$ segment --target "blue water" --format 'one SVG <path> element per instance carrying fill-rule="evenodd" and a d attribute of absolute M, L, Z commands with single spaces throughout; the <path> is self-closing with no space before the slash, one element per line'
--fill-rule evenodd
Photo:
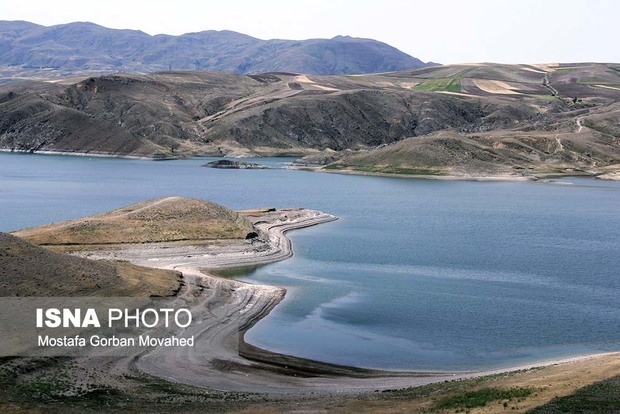
<path fill-rule="evenodd" d="M 315 208 L 340 216 L 338 221 L 290 233 L 296 255 L 290 260 L 262 267 L 244 276 L 244 280 L 288 287 L 286 300 L 247 334 L 249 341 L 265 348 L 329 362 L 379 368 L 426 370 L 458 370 L 508 366 L 536 360 L 620 349 L 620 183 L 571 178 L 549 183 L 483 183 L 415 180 L 314 173 L 286 170 L 220 170 L 199 167 L 206 159 L 161 162 L 56 156 L 0 154 L 0 231 L 6 231 L 100 212 L 150 198 L 177 195 L 207 199 L 237 209 L 267 206 Z M 282 159 L 254 160 L 278 167 Z"/>

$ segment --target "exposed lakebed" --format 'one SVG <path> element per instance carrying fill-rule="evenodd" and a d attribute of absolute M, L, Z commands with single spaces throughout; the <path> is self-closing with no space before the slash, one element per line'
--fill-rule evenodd
<path fill-rule="evenodd" d="M 571 178 L 547 183 L 429 181 L 313 173 L 281 169 L 231 170 L 200 168 L 208 159 L 159 162 L 99 158 L 0 154 L 0 230 L 5 231 L 88 215 L 151 198 L 177 195 L 206 199 L 237 209 L 272 206 L 313 208 L 339 216 L 340 220 L 289 234 L 296 254 L 290 260 L 261 267 L 243 276 L 243 280 L 288 287 L 286 299 L 245 336 L 250 343 L 277 351 L 329 362 L 375 368 L 423 370 L 467 370 L 515 365 L 535 360 L 620 349 L 620 277 L 620 183 Z M 275 167 L 286 159 L 248 160 Z"/>

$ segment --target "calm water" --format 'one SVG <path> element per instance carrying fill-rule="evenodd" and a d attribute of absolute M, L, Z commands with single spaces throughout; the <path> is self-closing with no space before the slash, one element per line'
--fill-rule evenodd
<path fill-rule="evenodd" d="M 219 170 L 199 167 L 205 160 L 159 162 L 53 156 L 0 154 L 0 230 L 6 231 L 100 212 L 149 198 L 176 195 L 208 199 L 236 209 L 265 206 L 314 208 L 340 216 L 338 221 L 291 233 L 296 254 L 292 259 L 260 268 L 244 276 L 244 280 L 288 287 L 287 299 L 247 334 L 251 343 L 274 350 L 335 363 L 399 369 L 450 370 L 507 366 L 540 359 L 620 349 L 620 184 L 575 178 L 552 183 L 498 183 L 448 182 L 347 176 L 284 170 Z M 277 166 L 281 158 L 258 161 Z"/>

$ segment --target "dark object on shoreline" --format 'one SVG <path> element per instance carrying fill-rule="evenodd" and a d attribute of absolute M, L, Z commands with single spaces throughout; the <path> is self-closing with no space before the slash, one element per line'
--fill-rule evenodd
<path fill-rule="evenodd" d="M 234 169 L 268 169 L 269 167 L 259 164 L 247 162 L 240 161 L 226 160 L 217 160 L 205 164 L 202 166 L 211 168 Z"/>

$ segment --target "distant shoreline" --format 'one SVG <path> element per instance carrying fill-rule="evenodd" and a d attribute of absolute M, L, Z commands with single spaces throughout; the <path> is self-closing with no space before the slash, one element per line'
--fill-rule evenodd
<path fill-rule="evenodd" d="M 517 175 L 508 173 L 504 174 L 482 174 L 478 175 L 474 174 L 458 175 L 451 174 L 445 175 L 424 175 L 370 172 L 350 170 L 327 170 L 320 167 L 298 166 L 290 166 L 289 169 L 303 171 L 336 174 L 381 177 L 431 180 L 446 181 L 468 181 L 491 182 L 522 182 L 543 180 L 548 179 L 578 177 L 610 181 L 620 181 L 620 174 L 607 173 L 595 175 L 586 173 L 545 173 L 532 176 Z M 203 157 L 224 158 L 236 158 L 219 155 L 201 155 L 158 158 L 159 157 L 153 157 L 90 152 L 88 153 L 64 151 L 41 151 L 13 150 L 4 148 L 0 148 L 0 153 L 32 154 L 37 155 L 52 155 L 82 157 L 107 158 L 113 158 L 134 160 L 155 161 L 170 161 L 188 159 L 194 159 Z M 247 157 L 250 158 L 263 158 L 261 157 Z"/>
<path fill-rule="evenodd" d="M 601 174 L 597 175 L 577 172 L 573 173 L 545 173 L 529 176 L 508 173 L 504 174 L 481 174 L 477 175 L 473 173 L 460 175 L 451 174 L 441 175 L 435 175 L 405 174 L 374 172 L 358 171 L 346 169 L 340 170 L 329 170 L 318 167 L 290 167 L 293 169 L 303 171 L 333 174 L 352 175 L 378 177 L 393 178 L 414 179 L 444 181 L 467 181 L 490 182 L 532 182 L 549 179 L 577 177 L 613 181 L 620 180 L 620 175 L 606 174 Z"/>
<path fill-rule="evenodd" d="M 34 151 L 26 150 L 19 150 L 0 148 L 0 152 L 5 153 L 27 154 L 40 155 L 53 155 L 68 156 L 83 157 L 106 158 L 113 158 L 137 160 L 157 161 L 162 160 L 176 160 L 183 159 L 183 157 L 154 157 L 131 155 L 127 155 L 93 152 L 81 152 L 63 151 L 41 150 Z"/>

